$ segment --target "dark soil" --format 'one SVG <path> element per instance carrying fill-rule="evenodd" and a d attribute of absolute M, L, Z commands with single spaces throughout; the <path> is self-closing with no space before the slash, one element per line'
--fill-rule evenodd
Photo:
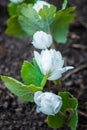
<path fill-rule="evenodd" d="M 63 90 L 71 92 L 74 96 L 78 98 L 79 104 L 78 108 L 79 120 L 77 128 L 77 130 L 87 130 L 87 9 L 87 0 L 74 1 L 70 0 L 70 5 L 76 5 L 77 7 L 76 13 L 79 14 L 77 18 L 71 26 L 70 28 L 70 32 L 68 38 L 67 44 L 63 45 L 61 44 L 57 44 L 57 50 L 61 51 L 65 59 L 65 65 L 72 65 L 76 68 L 74 70 L 70 71 L 63 75 L 62 82 Z M 1 80 L 0 83 L 0 130 L 52 130 L 52 129 L 48 127 L 45 121 L 46 117 L 42 114 L 37 114 L 35 110 L 35 105 L 32 103 L 26 103 L 20 100 L 9 92 L 5 87 Z M 21 66 L 24 60 L 26 60 L 31 61 L 33 56 L 32 51 L 33 53 L 33 47 L 30 43 L 30 39 L 21 39 L 21 40 L 8 36 L 4 34 L 4 31 L 6 27 L 6 20 L 8 17 L 6 5 L 7 3 L 6 1 L 0 0 L 0 52 L 0 75 L 6 75 L 11 76 L 19 80 L 21 80 L 20 76 L 20 72 Z M 59 129 L 61 130 L 68 130 L 68 129 L 65 125 L 64 128 Z M 56 93 L 56 89 L 54 90 Z M 57 5 L 56 2 L 55 5 Z M 55 86 L 53 87 L 56 88 Z"/>

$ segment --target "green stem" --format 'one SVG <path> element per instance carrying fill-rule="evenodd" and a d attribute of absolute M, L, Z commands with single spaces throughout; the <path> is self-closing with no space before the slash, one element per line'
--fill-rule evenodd
<path fill-rule="evenodd" d="M 61 91 L 62 86 L 61 81 L 61 79 L 59 79 L 53 82 L 57 85 L 57 90 L 60 91 Z"/>
<path fill-rule="evenodd" d="M 65 114 L 63 112 L 59 111 L 59 114 L 63 116 L 65 118 L 66 118 Z"/>
<path fill-rule="evenodd" d="M 49 82 L 48 80 L 46 85 L 48 89 L 49 92 L 50 90 L 50 80 Z"/>
<path fill-rule="evenodd" d="M 56 49 L 56 46 L 54 42 L 53 43 L 51 47 L 52 49 Z"/>
<path fill-rule="evenodd" d="M 46 76 L 45 74 L 41 84 L 41 86 L 43 89 L 46 84 L 48 78 L 48 74 L 46 74 Z"/>

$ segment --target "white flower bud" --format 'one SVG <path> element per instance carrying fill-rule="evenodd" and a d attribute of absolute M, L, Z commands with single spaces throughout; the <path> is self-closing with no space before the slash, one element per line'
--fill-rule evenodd
<path fill-rule="evenodd" d="M 62 105 L 62 98 L 59 96 L 53 93 L 49 92 L 44 92 L 44 93 L 40 91 L 36 92 L 35 92 L 34 96 L 34 100 L 37 106 L 37 110 L 36 108 L 37 112 L 41 112 L 47 115 L 54 115 L 59 112 Z"/>
<path fill-rule="evenodd" d="M 39 9 L 42 9 L 44 5 L 48 6 L 50 9 L 50 4 L 44 1 L 38 1 L 34 4 L 33 8 L 38 12 L 41 10 Z"/>
<path fill-rule="evenodd" d="M 37 51 L 34 51 L 34 56 L 37 63 L 41 71 L 44 75 L 48 75 L 48 80 L 56 80 L 60 78 L 61 78 L 62 74 L 62 73 L 67 72 L 65 71 L 75 68 L 71 66 L 63 67 L 64 63 L 64 61 L 60 52 L 53 49 L 49 50 L 45 49 L 47 50 L 42 50 L 40 55 Z"/>
<path fill-rule="evenodd" d="M 9 0 L 13 3 L 20 3 L 24 1 L 25 0 Z"/>
<path fill-rule="evenodd" d="M 51 35 L 46 33 L 42 31 L 38 31 L 33 35 L 33 39 L 32 43 L 35 48 L 40 49 L 45 49 L 50 47 L 52 43 L 52 36 Z"/>

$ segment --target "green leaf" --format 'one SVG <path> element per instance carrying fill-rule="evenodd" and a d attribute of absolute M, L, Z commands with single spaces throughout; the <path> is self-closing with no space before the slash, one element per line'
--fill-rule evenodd
<path fill-rule="evenodd" d="M 76 130 L 77 125 L 78 121 L 78 115 L 77 108 L 73 110 L 73 113 L 68 120 L 67 124 L 71 129 L 72 130 Z"/>
<path fill-rule="evenodd" d="M 78 102 L 76 98 L 72 96 L 69 92 L 59 92 L 58 95 L 62 97 L 62 101 L 63 103 L 59 113 L 53 116 L 48 116 L 47 119 L 48 125 L 52 128 L 60 128 L 61 127 L 66 123 L 68 126 L 69 128 L 70 126 L 71 130 L 76 130 L 77 123 L 78 121 L 78 117 L 77 110 Z M 69 115 L 67 117 L 67 113 L 68 111 Z"/>
<path fill-rule="evenodd" d="M 28 86 L 29 90 L 33 93 L 37 92 L 38 91 L 42 91 L 42 89 L 43 88 L 39 87 L 36 86 L 32 84 Z"/>
<path fill-rule="evenodd" d="M 67 4 L 67 0 L 64 0 L 63 4 L 62 5 L 62 10 L 66 9 Z"/>
<path fill-rule="evenodd" d="M 58 95 L 62 97 L 63 103 L 61 110 L 61 111 L 65 111 L 63 110 L 70 108 L 76 109 L 78 104 L 78 102 L 76 98 L 72 96 L 69 92 L 59 92 Z"/>
<path fill-rule="evenodd" d="M 19 8 L 17 7 L 23 4 L 24 3 L 28 3 L 26 4 L 32 3 L 32 4 L 36 3 L 37 0 L 25 0 L 21 3 L 16 4 L 11 2 L 8 4 L 8 12 L 10 16 L 13 16 L 18 14 L 18 10 L 17 9 Z"/>
<path fill-rule="evenodd" d="M 24 0 L 24 4 L 25 3 L 29 4 L 27 3 L 34 3 L 32 4 L 37 3 L 35 2 L 39 0 L 37 0 Z"/>
<path fill-rule="evenodd" d="M 64 10 L 60 10 L 57 12 L 55 20 L 54 20 L 52 29 L 53 37 L 56 42 L 65 43 L 67 40 L 67 35 L 69 32 L 69 26 L 70 24 L 74 19 L 76 15 L 72 13 L 75 9 L 75 7 L 70 7 L 72 8 L 68 8 Z"/>
<path fill-rule="evenodd" d="M 13 16 L 19 14 L 17 12 L 17 8 L 18 4 L 10 3 L 8 5 L 8 12 L 10 16 Z"/>
<path fill-rule="evenodd" d="M 33 60 L 33 64 L 37 71 L 42 74 L 38 65 L 34 57 Z"/>
<path fill-rule="evenodd" d="M 64 124 L 64 119 L 65 121 L 64 116 L 61 115 L 61 113 L 59 113 L 54 116 L 49 115 L 47 118 L 47 122 L 49 126 L 49 127 L 54 128 L 59 128 L 63 126 Z"/>
<path fill-rule="evenodd" d="M 15 36 L 16 37 L 20 37 L 18 38 L 23 37 L 27 37 L 27 35 L 22 29 L 19 23 L 18 22 L 18 16 L 16 15 L 14 16 L 12 16 L 12 17 L 8 19 L 7 24 L 7 28 L 5 32 L 6 34 Z"/>
<path fill-rule="evenodd" d="M 30 91 L 28 87 L 15 79 L 10 77 L 5 76 L 1 76 L 2 81 L 6 84 L 5 85 L 10 91 L 21 99 L 25 101 L 28 101 L 33 102 L 33 95 Z"/>
<path fill-rule="evenodd" d="M 20 6 L 20 14 L 18 19 L 20 24 L 22 28 L 29 36 L 33 36 L 33 34 L 37 31 L 42 31 L 40 30 L 47 32 L 48 31 L 48 27 L 46 26 L 44 21 L 42 20 L 38 14 L 32 7 L 32 5 L 28 4 L 30 5 L 22 4 L 24 5 Z"/>
<path fill-rule="evenodd" d="M 40 85 L 42 89 L 43 87 L 44 89 L 44 87 L 46 83 L 48 78 L 48 73 L 47 75 L 43 75 L 43 78 Z M 35 59 L 33 57 L 33 63 L 37 71 L 41 73 L 42 74 L 38 65 Z"/>
<path fill-rule="evenodd" d="M 61 109 L 61 113 L 62 111 L 65 115 L 67 112 L 67 110 L 70 114 L 69 118 L 68 116 L 67 124 L 71 129 L 72 130 L 76 130 L 76 128 L 78 121 L 78 117 L 77 110 L 78 102 L 76 98 L 72 96 L 69 92 L 59 92 L 58 95 L 62 97 L 63 104 Z"/>
<path fill-rule="evenodd" d="M 50 32 L 50 26 L 53 22 L 55 18 L 56 14 L 56 7 L 52 5 L 49 7 L 45 5 L 43 7 L 39 12 L 39 14 L 45 23 L 46 26 L 48 26 L 48 32 Z"/>
<path fill-rule="evenodd" d="M 38 66 L 35 61 L 34 59 L 34 65 L 33 65 L 27 61 L 24 61 L 23 66 L 22 64 L 21 75 L 23 80 L 26 85 L 34 84 L 35 86 L 40 87 L 41 85 L 41 83 L 43 79 L 43 75 L 40 70 Z"/>

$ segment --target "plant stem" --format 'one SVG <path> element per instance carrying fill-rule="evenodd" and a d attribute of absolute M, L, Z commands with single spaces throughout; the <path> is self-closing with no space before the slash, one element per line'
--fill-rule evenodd
<path fill-rule="evenodd" d="M 53 82 L 57 85 L 57 90 L 60 91 L 61 91 L 62 86 L 61 81 L 61 79 L 59 79 Z"/>
<path fill-rule="evenodd" d="M 51 47 L 52 49 L 56 49 L 56 46 L 54 42 Z"/>
<path fill-rule="evenodd" d="M 47 81 L 47 84 L 46 84 L 49 92 L 50 90 L 50 81 Z"/>
<path fill-rule="evenodd" d="M 61 115 L 65 118 L 66 117 L 64 113 L 60 111 L 59 114 L 60 112 L 60 116 Z"/>
<path fill-rule="evenodd" d="M 48 78 L 48 74 L 46 74 L 43 78 L 41 85 L 41 86 L 43 89 L 46 84 Z"/>

